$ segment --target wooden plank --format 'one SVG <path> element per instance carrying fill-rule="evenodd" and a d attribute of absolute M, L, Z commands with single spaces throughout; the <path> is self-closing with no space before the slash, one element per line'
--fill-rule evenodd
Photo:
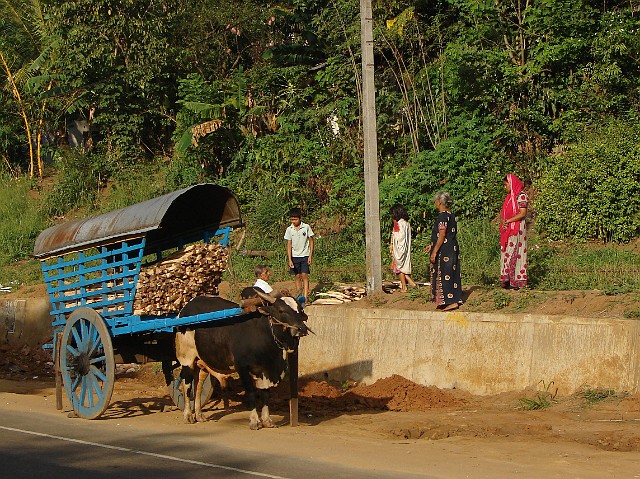
<path fill-rule="evenodd" d="M 290 427 L 298 427 L 298 354 L 299 338 L 296 338 L 296 342 L 294 352 L 288 353 L 290 388 L 290 399 L 289 403 L 290 415 Z"/>

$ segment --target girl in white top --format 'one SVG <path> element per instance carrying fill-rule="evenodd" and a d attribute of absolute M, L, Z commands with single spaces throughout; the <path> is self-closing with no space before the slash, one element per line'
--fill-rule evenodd
<path fill-rule="evenodd" d="M 391 208 L 391 214 L 394 225 L 391 237 L 390 246 L 390 250 L 392 257 L 392 268 L 395 274 L 399 275 L 400 283 L 400 291 L 404 293 L 407 289 L 407 284 L 412 287 L 417 286 L 411 277 L 412 270 L 411 259 L 411 229 L 408 220 L 408 215 L 404 207 L 396 205 Z"/>

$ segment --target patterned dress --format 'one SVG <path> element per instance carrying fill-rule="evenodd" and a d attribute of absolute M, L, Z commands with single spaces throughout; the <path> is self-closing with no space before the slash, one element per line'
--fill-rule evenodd
<path fill-rule="evenodd" d="M 517 234 L 509 236 L 506 246 L 501 246 L 501 273 L 500 278 L 503 284 L 509 283 L 509 287 L 521 288 L 527 286 L 528 277 L 527 274 L 527 242 L 526 221 L 523 219 L 519 221 L 519 226 Z M 518 208 L 528 208 L 529 200 L 525 193 L 521 192 L 516 199 Z"/>
<path fill-rule="evenodd" d="M 435 263 L 430 265 L 431 292 L 431 300 L 435 302 L 438 306 L 442 306 L 462 302 L 462 292 L 459 255 L 459 246 L 457 240 L 457 223 L 455 217 L 452 213 L 446 211 L 439 213 L 432 230 L 431 247 L 434 248 L 440 230 L 445 230 L 445 239 L 437 254 Z"/>

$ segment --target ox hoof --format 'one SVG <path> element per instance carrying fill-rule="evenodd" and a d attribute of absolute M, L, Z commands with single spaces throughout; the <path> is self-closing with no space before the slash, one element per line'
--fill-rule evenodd
<path fill-rule="evenodd" d="M 196 421 L 199 422 L 206 422 L 208 421 L 204 415 L 197 415 L 196 417 Z"/>
<path fill-rule="evenodd" d="M 262 424 L 260 422 L 256 422 L 256 423 L 251 422 L 250 425 L 250 430 L 258 430 L 262 428 Z"/>
<path fill-rule="evenodd" d="M 189 424 L 193 424 L 196 423 L 195 417 L 192 415 L 187 415 L 189 416 L 184 416 L 184 419 L 185 423 Z"/>
<path fill-rule="evenodd" d="M 277 425 L 273 423 L 274 422 L 270 419 L 266 421 L 264 419 L 262 422 L 262 427 L 267 428 L 277 428 Z"/>

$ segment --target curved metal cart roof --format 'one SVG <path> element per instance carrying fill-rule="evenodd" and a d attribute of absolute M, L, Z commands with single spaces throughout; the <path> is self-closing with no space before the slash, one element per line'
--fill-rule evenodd
<path fill-rule="evenodd" d="M 98 246 L 110 244 L 130 238 L 146 236 L 146 251 L 153 251 L 201 240 L 205 231 L 212 231 L 225 226 L 236 227 L 243 225 L 237 197 L 229 189 L 213 184 L 200 184 L 180 190 L 121 209 L 90 218 L 68 222 L 48 228 L 37 237 L 34 248 L 34 257 L 41 259 Z"/>

